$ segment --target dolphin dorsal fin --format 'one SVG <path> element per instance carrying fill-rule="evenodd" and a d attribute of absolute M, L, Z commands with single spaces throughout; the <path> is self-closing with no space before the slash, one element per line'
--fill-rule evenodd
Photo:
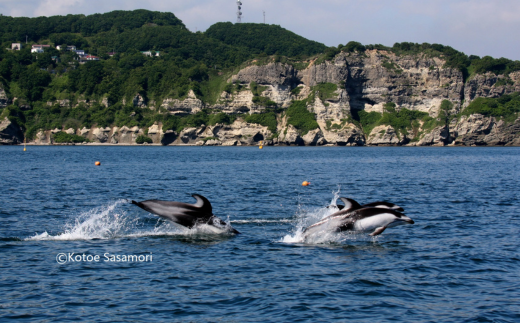
<path fill-rule="evenodd" d="M 353 210 L 360 209 L 361 207 L 361 205 L 356 201 L 352 199 L 343 197 L 340 197 L 340 199 L 345 205 L 343 209 L 344 210 Z"/>
<path fill-rule="evenodd" d="M 212 206 L 208 199 L 207 200 L 204 196 L 196 194 L 192 194 L 192 198 L 193 196 L 197 201 L 194 205 L 195 207 L 200 208 L 200 210 L 207 213 L 212 214 Z"/>

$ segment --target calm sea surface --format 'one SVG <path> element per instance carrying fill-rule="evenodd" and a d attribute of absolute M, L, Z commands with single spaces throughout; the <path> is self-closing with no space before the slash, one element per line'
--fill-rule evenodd
<path fill-rule="evenodd" d="M 141 321 L 220 322 L 520 322 L 520 148 L 376 148 L 250 147 L 29 147 L 26 153 L 19 147 L 0 147 L 0 322 L 137 322 Z M 403 207 L 416 224 L 390 228 L 375 239 L 364 234 L 342 234 L 314 243 L 302 243 L 298 238 L 302 228 L 316 222 L 332 210 L 326 208 L 336 196 L 351 197 L 363 203 L 379 200 L 391 201 Z M 180 229 L 131 204 L 127 200 L 163 199 L 194 203 L 191 193 L 204 194 L 212 203 L 214 213 L 240 231 L 241 235 L 214 235 Z M 135 256 L 142 261 L 128 261 L 128 256 Z M 302 181 L 311 181 L 310 187 L 301 186 Z"/>

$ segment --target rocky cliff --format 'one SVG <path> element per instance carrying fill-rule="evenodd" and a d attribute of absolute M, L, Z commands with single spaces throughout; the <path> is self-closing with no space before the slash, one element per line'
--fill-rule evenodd
<path fill-rule="evenodd" d="M 6 116 L 3 120 L 0 120 L 0 145 L 14 145 L 23 143 L 24 139 L 23 131 L 21 127 L 15 123 L 10 121 Z"/>
<path fill-rule="evenodd" d="M 403 56 L 380 50 L 368 50 L 363 53 L 340 53 L 331 61 L 308 60 L 306 69 L 297 69 L 291 65 L 273 61 L 263 65 L 253 63 L 229 77 L 228 82 L 241 85 L 239 90 L 222 92 L 216 104 L 206 104 L 191 91 L 184 100 L 166 98 L 159 106 L 173 115 L 184 116 L 197 113 L 204 109 L 216 110 L 238 116 L 232 124 L 203 125 L 196 128 L 185 128 L 180 133 L 162 130 L 162 124 L 157 123 L 147 129 L 122 127 L 81 129 L 55 129 L 55 131 L 67 131 L 86 138 L 95 143 L 134 144 L 137 136 L 146 135 L 156 144 L 189 145 L 257 145 L 260 141 L 275 145 L 510 145 L 520 145 L 519 136 L 520 120 L 506 122 L 500 118 L 475 115 L 464 116 L 459 113 L 478 97 L 494 98 L 520 91 L 520 72 L 511 73 L 507 76 L 490 73 L 473 75 L 465 81 L 462 71 L 445 67 L 445 61 L 438 57 L 429 57 L 423 54 Z M 441 103 L 449 101 L 450 110 L 442 112 L 455 117 L 448 124 L 432 126 L 418 119 L 408 130 L 396 129 L 390 124 L 380 124 L 371 129 L 363 125 L 356 116 L 363 112 L 381 114 L 387 110 L 386 104 L 392 102 L 394 111 L 415 111 L 433 119 L 440 118 Z M 301 131 L 288 121 L 287 110 L 295 100 L 304 100 L 308 111 L 314 115 L 319 128 L 308 131 Z M 271 132 L 267 126 L 245 122 L 246 116 L 266 112 L 272 107 L 267 102 L 275 103 L 277 108 L 277 133 Z M 52 131 L 41 131 L 34 142 L 40 144 L 51 143 Z M 147 108 L 146 103 L 140 96 L 135 96 L 134 105 Z M 327 92 L 321 88 L 323 84 L 333 85 L 333 91 Z M 0 103 L 3 96 L 0 90 Z"/>

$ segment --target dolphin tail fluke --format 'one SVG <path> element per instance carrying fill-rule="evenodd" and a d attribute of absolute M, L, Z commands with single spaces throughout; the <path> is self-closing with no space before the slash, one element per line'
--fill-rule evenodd
<path fill-rule="evenodd" d="M 383 227 L 376 228 L 374 232 L 369 235 L 371 236 L 375 236 L 379 235 L 385 231 L 386 227 L 387 226 L 383 226 Z"/>

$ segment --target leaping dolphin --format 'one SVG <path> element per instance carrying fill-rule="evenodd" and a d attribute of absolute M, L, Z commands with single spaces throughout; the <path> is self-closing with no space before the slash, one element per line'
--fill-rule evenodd
<path fill-rule="evenodd" d="M 149 212 L 188 228 L 191 229 L 198 225 L 206 224 L 214 228 L 216 228 L 221 232 L 229 231 L 235 234 L 239 234 L 239 232 L 220 219 L 213 215 L 211 203 L 203 196 L 196 194 L 191 195 L 198 201 L 194 204 L 189 204 L 181 202 L 154 200 L 148 200 L 140 202 L 132 201 L 132 203 Z"/>
<path fill-rule="evenodd" d="M 387 228 L 409 223 L 414 224 L 413 220 L 401 213 L 391 209 L 375 207 L 365 207 L 367 208 L 349 209 L 341 210 L 306 228 L 303 233 L 303 239 L 322 231 L 333 232 L 351 231 L 366 232 L 372 232 L 369 236 L 376 236 L 382 233 Z"/>

